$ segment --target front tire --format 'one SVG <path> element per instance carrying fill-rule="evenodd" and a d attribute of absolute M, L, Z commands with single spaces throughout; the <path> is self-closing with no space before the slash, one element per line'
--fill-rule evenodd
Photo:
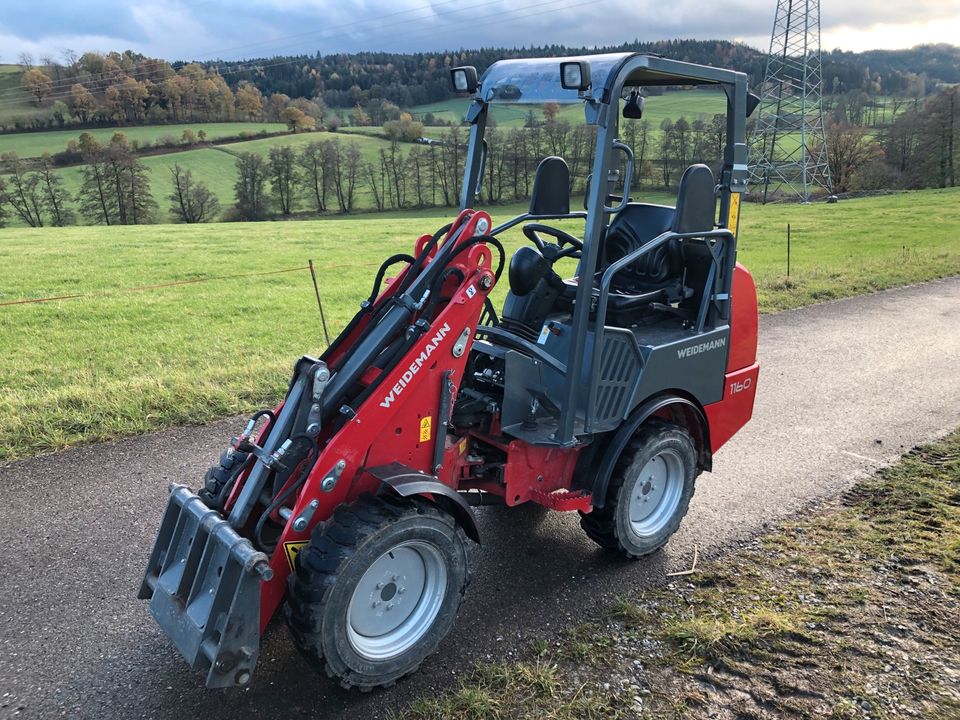
<path fill-rule="evenodd" d="M 630 559 L 636 559 L 652 553 L 664 546 L 678 528 L 693 495 L 698 468 L 695 444 L 687 431 L 676 425 L 654 420 L 641 427 L 625 448 L 614 470 L 608 489 L 605 505 L 581 516 L 581 525 L 588 536 L 604 548 L 620 552 Z"/>
<path fill-rule="evenodd" d="M 366 497 L 338 508 L 330 520 L 316 529 L 308 545 L 297 555 L 295 571 L 289 578 L 285 613 L 294 643 L 312 665 L 339 679 L 343 687 L 357 687 L 363 690 L 392 685 L 396 680 L 415 671 L 452 628 L 469 580 L 465 537 L 453 518 L 425 500 L 387 496 L 378 498 Z"/>

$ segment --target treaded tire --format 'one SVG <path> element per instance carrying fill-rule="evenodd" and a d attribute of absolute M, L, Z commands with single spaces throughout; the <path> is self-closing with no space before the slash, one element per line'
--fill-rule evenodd
<path fill-rule="evenodd" d="M 465 535 L 453 518 L 426 500 L 388 495 L 378 497 L 364 496 L 351 503 L 338 507 L 330 519 L 315 528 L 310 541 L 296 556 L 295 569 L 288 579 L 288 590 L 284 611 L 294 644 L 312 666 L 339 680 L 344 688 L 356 687 L 362 691 L 393 685 L 397 680 L 417 670 L 424 659 L 433 652 L 452 627 L 469 582 Z M 348 609 L 369 606 L 353 599 L 358 586 L 363 583 L 367 570 L 398 547 L 411 542 L 429 543 L 437 552 L 445 567 L 444 591 L 439 609 L 431 624 L 411 646 L 391 657 L 373 660 L 357 650 L 348 618 Z"/>
<path fill-rule="evenodd" d="M 234 474 L 240 471 L 249 458 L 249 453 L 238 452 L 232 448 L 227 448 L 221 454 L 218 464 L 209 467 L 204 476 L 203 485 L 198 494 L 205 504 L 212 507 L 220 492 Z"/>
<path fill-rule="evenodd" d="M 694 492 L 697 469 L 695 444 L 688 432 L 679 426 L 658 420 L 653 420 L 643 425 L 626 446 L 616 464 L 608 487 L 605 505 L 587 514 L 581 513 L 580 525 L 588 536 L 601 547 L 618 552 L 631 559 L 636 559 L 652 553 L 663 547 L 678 528 L 687 511 Z M 640 473 L 653 458 L 665 455 L 679 462 L 675 503 L 653 530 L 642 534 L 637 533 L 630 517 L 630 501 L 634 494 L 642 492 Z"/>

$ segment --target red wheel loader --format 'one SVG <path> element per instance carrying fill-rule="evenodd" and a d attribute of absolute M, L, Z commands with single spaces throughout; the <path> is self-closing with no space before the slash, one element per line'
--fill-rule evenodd
<path fill-rule="evenodd" d="M 418 668 L 451 628 L 469 580 L 467 542 L 480 542 L 472 506 L 495 502 L 510 507 L 531 501 L 557 511 L 578 512 L 582 528 L 598 545 L 633 559 L 655 552 L 675 532 L 688 507 L 698 475 L 711 469 L 712 456 L 751 416 L 758 375 L 756 291 L 749 272 L 736 262 L 740 196 L 747 184 L 746 120 L 755 103 L 744 74 L 635 53 L 498 61 L 480 79 L 472 66 L 452 69 L 454 89 L 472 96 L 466 119 L 471 126 L 459 216 L 450 224 L 415 241 L 411 253 L 386 258 L 368 299 L 323 355 L 297 360 L 283 403 L 256 414 L 208 473 L 199 492 L 174 484 L 140 591 L 151 613 L 192 667 L 205 673 L 208 687 L 243 686 L 251 681 L 263 631 L 281 607 L 296 646 L 311 664 L 349 688 L 385 687 Z M 570 209 L 570 171 L 562 157 L 546 157 L 537 168 L 528 212 L 495 226 L 487 212 L 472 210 L 484 174 L 485 130 L 492 103 L 550 102 L 582 104 L 587 124 L 596 128 L 596 148 L 583 211 Z M 618 137 L 620 118 L 640 118 L 645 86 L 712 86 L 727 99 L 726 149 L 717 178 L 707 165 L 693 165 L 681 175 L 675 207 L 633 200 L 634 151 Z M 518 225 L 529 240 L 507 262 L 498 235 Z M 509 291 L 498 314 L 488 297 L 506 268 Z M 582 238 L 556 226 L 557 221 L 583 221 Z M 562 264 L 576 265 L 571 278 L 557 272 Z"/>

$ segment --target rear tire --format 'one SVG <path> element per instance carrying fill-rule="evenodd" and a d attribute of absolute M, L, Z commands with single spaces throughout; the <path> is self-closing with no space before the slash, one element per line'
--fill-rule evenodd
<path fill-rule="evenodd" d="M 652 553 L 664 546 L 677 529 L 686 513 L 694 492 L 697 468 L 695 444 L 687 431 L 676 425 L 654 420 L 641 427 L 622 452 L 611 478 L 604 507 L 595 509 L 588 514 L 581 513 L 581 526 L 589 537 L 602 547 L 619 552 L 633 560 Z"/>
<path fill-rule="evenodd" d="M 388 685 L 417 670 L 424 659 L 433 652 L 452 627 L 469 581 L 465 536 L 452 517 L 425 500 L 390 497 L 365 497 L 337 508 L 330 520 L 316 528 L 308 545 L 296 556 L 295 571 L 289 578 L 285 614 L 295 645 L 314 667 L 340 679 L 341 686 L 365 690 Z"/>

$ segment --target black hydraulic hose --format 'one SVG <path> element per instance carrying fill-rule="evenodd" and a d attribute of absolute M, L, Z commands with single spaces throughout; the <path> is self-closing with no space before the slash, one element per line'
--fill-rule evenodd
<path fill-rule="evenodd" d="M 366 302 L 368 306 L 372 305 L 379 293 L 381 284 L 388 268 L 397 262 L 404 261 L 408 262 L 411 266 L 415 263 L 415 259 L 411 255 L 400 253 L 402 254 L 396 254 L 388 258 L 381 265 L 376 276 L 371 293 Z"/>
<path fill-rule="evenodd" d="M 376 298 L 378 289 L 387 268 L 398 258 L 410 258 L 411 264 L 403 281 L 397 290 L 380 309 L 376 317 L 372 319 L 356 341 L 355 345 L 363 341 L 392 306 L 396 298 L 406 290 L 419 272 L 428 254 L 453 224 L 447 224 L 438 230 L 420 253 L 417 258 L 407 255 L 399 254 L 387 259 L 378 272 L 377 279 L 370 297 L 367 302 L 323 354 L 322 359 L 330 357 L 355 328 L 366 314 L 374 309 L 373 302 Z"/>
<path fill-rule="evenodd" d="M 285 489 L 276 496 L 260 517 L 255 527 L 254 536 L 259 547 L 267 552 L 272 552 L 276 546 L 267 546 L 262 540 L 262 531 L 267 519 L 296 491 L 304 484 L 315 461 L 317 456 L 315 447 L 311 447 L 304 459 L 304 466 L 298 478 Z M 313 443 L 314 439 L 305 434 L 299 434 L 290 439 L 295 443 L 303 439 Z"/>

